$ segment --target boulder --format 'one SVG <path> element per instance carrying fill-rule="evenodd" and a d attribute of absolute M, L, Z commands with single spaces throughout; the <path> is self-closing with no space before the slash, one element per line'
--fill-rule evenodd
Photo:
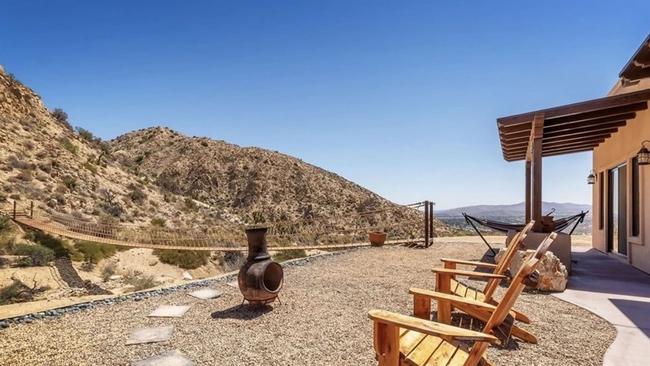
<path fill-rule="evenodd" d="M 543 291 L 560 292 L 565 291 L 568 278 L 568 272 L 565 266 L 561 262 L 559 258 L 550 251 L 547 251 L 537 268 L 538 275 L 539 280 L 536 289 Z M 512 260 L 509 269 L 510 273 L 514 276 L 517 272 L 528 255 L 532 254 L 532 250 L 525 251 L 519 250 Z M 505 254 L 506 249 L 500 249 L 494 259 L 498 264 Z"/>
<path fill-rule="evenodd" d="M 192 280 L 193 278 L 191 274 L 189 272 L 185 271 L 182 274 L 183 279 L 186 280 Z"/>

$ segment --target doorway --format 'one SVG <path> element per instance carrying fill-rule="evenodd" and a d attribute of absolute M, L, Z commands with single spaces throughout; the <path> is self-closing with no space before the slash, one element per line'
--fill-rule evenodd
<path fill-rule="evenodd" d="M 623 164 L 608 171 L 608 242 L 608 251 L 622 255 L 627 256 L 627 198 L 626 194 L 627 190 L 627 166 Z"/>

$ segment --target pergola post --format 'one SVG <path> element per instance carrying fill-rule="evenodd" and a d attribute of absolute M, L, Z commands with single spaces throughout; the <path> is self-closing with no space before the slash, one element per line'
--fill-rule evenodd
<path fill-rule="evenodd" d="M 527 159 L 525 163 L 525 223 L 530 222 L 531 218 L 531 161 Z"/>
<path fill-rule="evenodd" d="M 535 228 L 539 228 L 541 224 L 542 214 L 542 144 L 544 120 L 544 113 L 537 113 L 533 118 L 531 131 L 527 153 L 527 162 L 530 161 L 530 211 L 531 219 L 536 221 Z"/>

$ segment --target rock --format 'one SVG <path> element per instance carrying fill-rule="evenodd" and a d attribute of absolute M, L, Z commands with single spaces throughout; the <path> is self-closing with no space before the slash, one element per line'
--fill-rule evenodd
<path fill-rule="evenodd" d="M 192 280 L 193 278 L 191 274 L 189 272 L 185 271 L 184 271 L 182 275 L 183 279 L 188 280 Z"/>
<path fill-rule="evenodd" d="M 565 266 L 560 261 L 558 257 L 554 255 L 551 251 L 547 251 L 544 257 L 540 262 L 537 268 L 537 272 L 539 273 L 536 289 L 543 291 L 561 292 L 565 290 L 568 279 L 568 272 Z M 511 274 L 514 276 L 518 271 L 527 256 L 534 251 L 530 250 L 527 251 L 519 250 L 512 260 L 509 269 Z M 495 258 L 498 263 L 505 253 L 505 249 L 500 249 Z"/>
<path fill-rule="evenodd" d="M 109 275 L 109 280 L 118 280 L 122 279 L 123 276 L 121 275 L 111 275 L 110 277 Z"/>
<path fill-rule="evenodd" d="M 563 292 L 566 288 L 568 277 L 568 272 L 565 266 L 560 262 L 559 258 L 549 251 L 545 255 L 539 264 L 537 270 L 539 273 L 539 281 L 537 287 L 537 289 L 544 291 Z"/>

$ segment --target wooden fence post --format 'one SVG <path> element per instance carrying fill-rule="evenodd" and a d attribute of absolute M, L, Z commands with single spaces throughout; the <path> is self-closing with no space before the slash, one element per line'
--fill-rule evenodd
<path fill-rule="evenodd" d="M 425 236 L 425 241 L 424 245 L 426 248 L 429 244 L 429 237 L 430 233 L 429 228 L 429 211 L 430 207 L 429 205 L 429 201 L 425 201 L 424 204 L 424 208 L 425 208 L 424 212 L 424 216 Z"/>
<path fill-rule="evenodd" d="M 430 246 L 432 244 L 433 244 L 434 239 L 434 235 L 433 216 L 433 210 L 434 202 L 429 202 L 430 207 L 429 212 L 429 230 L 431 242 L 426 246 Z"/>

